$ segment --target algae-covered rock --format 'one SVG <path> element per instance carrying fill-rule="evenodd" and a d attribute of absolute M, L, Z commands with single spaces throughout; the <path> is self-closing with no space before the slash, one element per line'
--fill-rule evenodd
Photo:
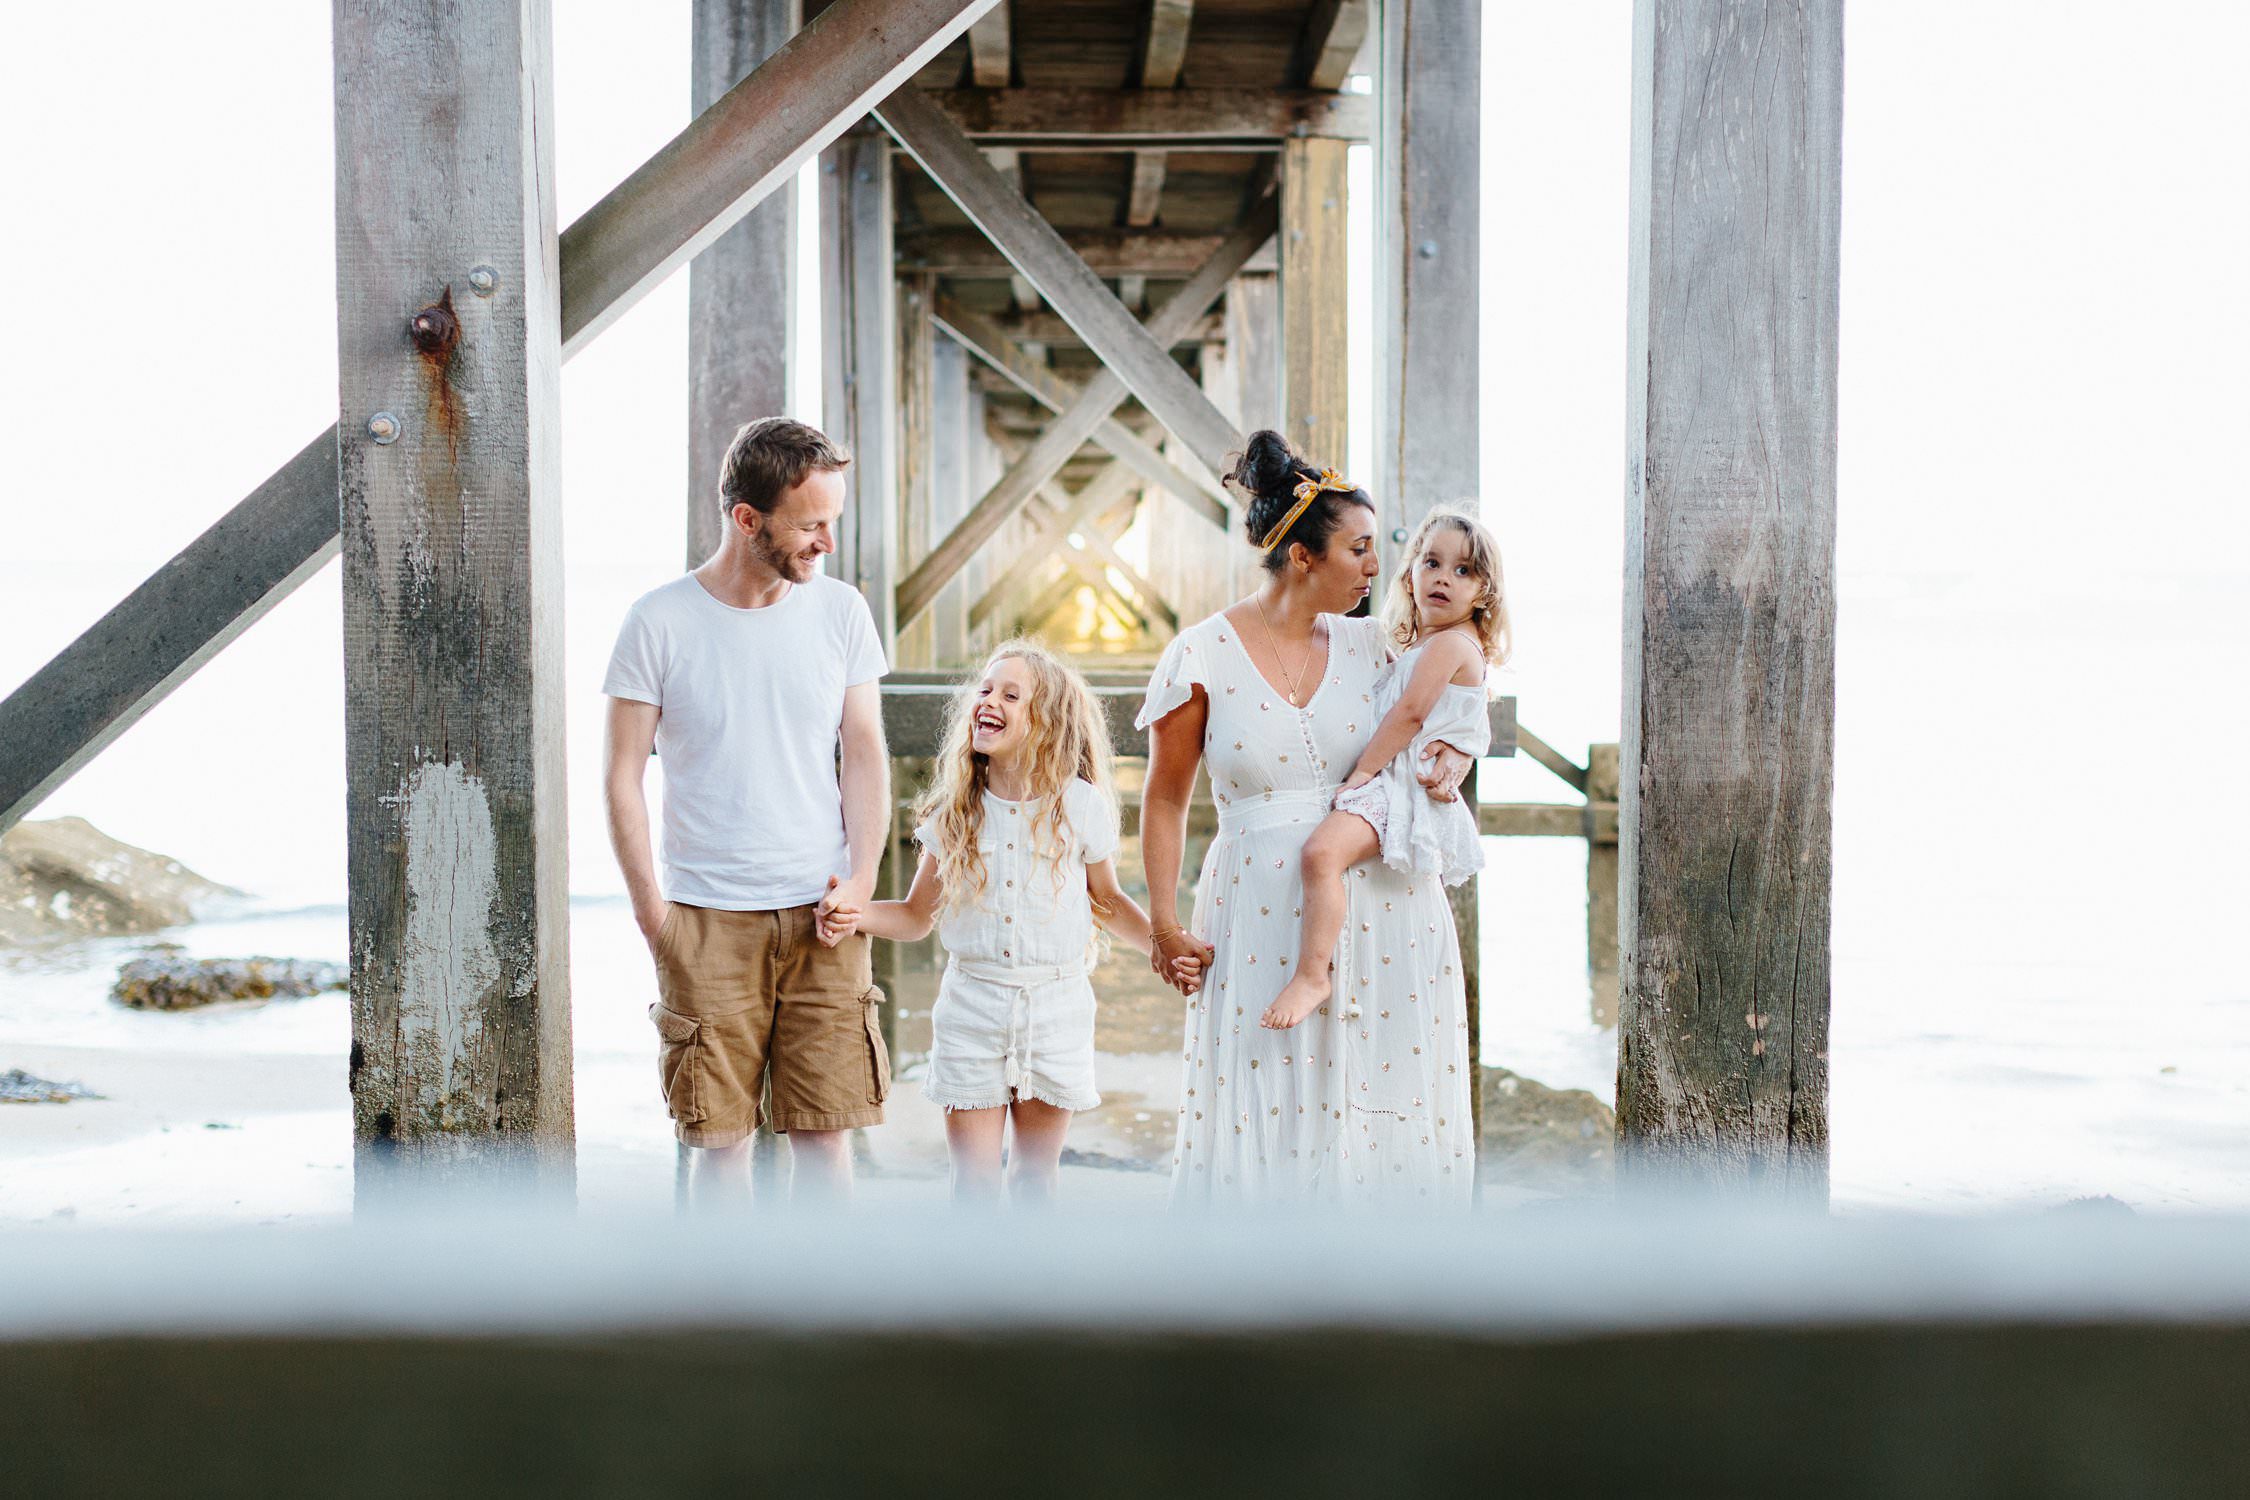
<path fill-rule="evenodd" d="M 302 997 L 347 986 L 349 969 L 340 964 L 262 957 L 231 959 L 192 959 L 171 948 L 123 964 L 112 990 L 112 999 L 133 1008 L 161 1010 L 190 1009 L 222 1001 Z"/>
<path fill-rule="evenodd" d="M 1480 1174 L 1488 1180 L 1565 1191 L 1607 1189 L 1613 1172 L 1614 1112 L 1589 1091 L 1555 1089 L 1500 1067 L 1485 1067 L 1483 1071 L 1483 1111 Z"/>
<path fill-rule="evenodd" d="M 81 818 L 21 822 L 0 838 L 0 947 L 152 932 L 193 920 L 205 906 L 239 893 L 198 876 L 177 861 L 109 838 Z"/>

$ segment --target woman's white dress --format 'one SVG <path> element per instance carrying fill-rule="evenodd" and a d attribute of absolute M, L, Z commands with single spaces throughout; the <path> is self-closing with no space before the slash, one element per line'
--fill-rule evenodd
<path fill-rule="evenodd" d="M 1474 812 L 1464 800 L 1438 801 L 1429 797 L 1418 781 L 1424 752 L 1433 742 L 1442 742 L 1472 757 L 1483 757 L 1490 744 L 1488 700 L 1482 681 L 1472 686 L 1447 683 L 1410 744 L 1371 781 L 1338 796 L 1335 807 L 1361 816 L 1377 832 L 1383 861 L 1396 871 L 1437 875 L 1447 886 L 1461 883 L 1482 869 L 1484 856 Z M 1396 706 L 1418 663 L 1426 642 L 1410 648 L 1378 673 L 1372 702 L 1379 722 Z"/>
<path fill-rule="evenodd" d="M 1348 916 L 1336 955 L 1336 997 L 1294 1030 L 1266 1031 L 1257 1020 L 1290 976 L 1301 936 L 1300 850 L 1375 729 L 1375 683 L 1387 657 L 1378 622 L 1329 615 L 1330 653 L 1315 695 L 1298 710 L 1259 676 L 1232 624 L 1221 614 L 1190 627 L 1172 642 L 1156 667 L 1138 722 L 1145 727 L 1186 702 L 1199 683 L 1210 701 L 1203 753 L 1220 819 L 1198 883 L 1191 929 L 1217 951 L 1201 992 L 1188 1001 L 1173 1191 L 1175 1204 L 1333 1201 L 1434 1204 L 1467 1202 L 1475 1173 L 1468 1091 L 1472 1077 L 1462 969 L 1450 907 L 1438 878 L 1400 873 L 1373 859 L 1347 876 Z M 1356 999 L 1361 1015 L 1347 1022 L 1346 1006 Z"/>

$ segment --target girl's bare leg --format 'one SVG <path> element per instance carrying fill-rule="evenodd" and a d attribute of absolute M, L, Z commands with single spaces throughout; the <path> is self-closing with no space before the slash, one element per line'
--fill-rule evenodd
<path fill-rule="evenodd" d="M 1014 1126 L 1014 1142 L 1008 1166 L 1010 1201 L 1016 1205 L 1047 1204 L 1054 1200 L 1059 1170 L 1059 1159 L 1072 1112 L 1032 1099 L 1018 1099 L 1011 1107 Z"/>
<path fill-rule="evenodd" d="M 1299 951 L 1293 976 L 1261 1016 L 1261 1025 L 1269 1029 L 1292 1029 L 1326 1003 L 1332 994 L 1331 965 L 1346 913 L 1345 870 L 1379 852 L 1380 843 L 1372 825 L 1356 814 L 1333 810 L 1316 828 L 1302 850 L 1303 913 Z"/>
<path fill-rule="evenodd" d="M 1004 1106 L 978 1109 L 951 1109 L 945 1117 L 953 1200 L 956 1205 L 995 1206 L 999 1200 L 1002 1182 L 1002 1156 L 1007 1110 Z"/>

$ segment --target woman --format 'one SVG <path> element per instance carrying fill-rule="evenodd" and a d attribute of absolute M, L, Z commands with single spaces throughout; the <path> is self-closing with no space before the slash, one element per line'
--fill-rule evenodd
<path fill-rule="evenodd" d="M 1293 1030 L 1262 1029 L 1258 1019 L 1290 976 L 1299 938 L 1301 847 L 1376 728 L 1372 684 L 1386 656 L 1378 622 L 1343 616 L 1367 595 L 1378 569 L 1373 505 L 1365 492 L 1296 458 L 1276 433 L 1256 433 L 1232 479 L 1251 496 L 1245 526 L 1267 573 L 1257 593 L 1179 634 L 1157 665 L 1138 722 L 1152 730 L 1142 829 L 1157 973 L 1182 956 L 1204 958 L 1202 993 L 1190 999 L 1173 1188 L 1174 1203 L 1339 1201 L 1466 1202 L 1475 1174 L 1468 1092 L 1473 1076 L 1458 939 L 1440 880 L 1397 873 L 1378 860 L 1353 869 L 1333 1000 Z M 1178 921 L 1178 886 L 1188 804 L 1199 762 L 1208 764 L 1220 822 L 1200 878 L 1191 935 Z M 1470 764 L 1466 756 L 1442 747 L 1423 784 L 1449 799 Z"/>

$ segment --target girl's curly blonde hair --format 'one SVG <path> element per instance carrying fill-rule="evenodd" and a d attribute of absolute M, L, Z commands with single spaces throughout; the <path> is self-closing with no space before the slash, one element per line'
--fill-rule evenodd
<path fill-rule="evenodd" d="M 1458 530 L 1467 540 L 1469 566 L 1480 588 L 1469 622 L 1476 634 L 1487 662 L 1495 666 L 1505 663 L 1512 652 L 1512 633 L 1499 546 L 1491 532 L 1471 514 L 1453 507 L 1437 507 L 1427 515 L 1403 553 L 1384 606 L 1383 622 L 1392 641 L 1401 648 L 1413 645 L 1419 633 L 1414 600 L 1414 571 L 1434 532 L 1442 526 Z"/>
<path fill-rule="evenodd" d="M 976 903 L 988 877 L 978 844 L 984 817 L 988 773 L 987 758 L 971 748 L 978 690 L 987 675 L 1004 659 L 1021 660 L 1033 676 L 1033 689 L 1023 706 L 1026 735 L 1020 755 L 1034 808 L 1028 831 L 1036 847 L 1067 847 L 1071 836 L 1064 798 L 1072 780 L 1088 780 L 1115 810 L 1107 720 L 1085 678 L 1038 640 L 1017 638 L 999 645 L 980 671 L 964 680 L 950 706 L 931 783 L 914 808 L 917 825 L 928 821 L 933 830 L 942 909 L 948 913 Z M 1057 861 L 1058 872 L 1069 869 L 1068 861 Z"/>

